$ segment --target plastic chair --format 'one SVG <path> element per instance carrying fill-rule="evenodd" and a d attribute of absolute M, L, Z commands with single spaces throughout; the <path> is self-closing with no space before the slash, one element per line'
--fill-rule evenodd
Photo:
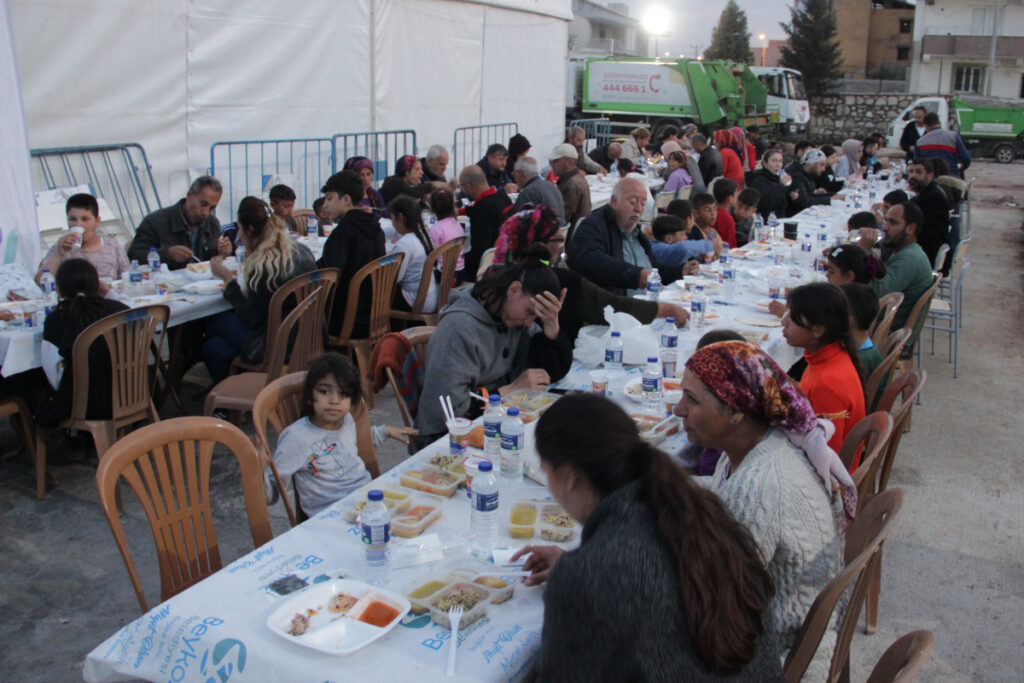
<path fill-rule="evenodd" d="M 44 500 L 46 491 L 45 482 L 45 453 L 43 458 L 38 457 L 36 430 L 31 412 L 22 398 L 14 396 L 0 401 L 0 418 L 15 416 L 19 423 L 22 438 L 36 469 L 36 495 L 39 500 Z"/>
<path fill-rule="evenodd" d="M 920 347 L 918 343 L 921 331 L 925 325 L 926 313 L 929 309 L 931 301 L 942 278 L 941 274 L 933 273 L 933 282 L 929 289 L 925 291 L 913 306 L 904 326 L 912 330 L 911 336 L 897 365 L 898 369 L 905 370 L 907 364 L 903 362 L 909 359 L 912 354 L 916 356 L 916 367 L 921 368 L 921 360 Z"/>
<path fill-rule="evenodd" d="M 895 641 L 883 654 L 870 673 L 866 683 L 908 683 L 914 679 L 924 666 L 929 658 L 935 643 L 934 634 L 929 630 L 919 630 L 905 634 Z"/>
<path fill-rule="evenodd" d="M 283 284 L 274 292 L 269 304 L 266 334 L 267 347 L 273 338 L 287 313 L 296 303 L 305 299 L 316 290 L 321 289 L 326 297 L 324 302 L 333 300 L 334 291 L 340 279 L 341 271 L 336 268 L 327 268 L 299 275 Z M 270 355 L 265 353 L 262 361 L 258 363 L 247 363 L 236 357 L 232 363 L 231 369 L 232 373 L 245 371 L 254 372 L 269 372 Z M 314 356 L 323 352 L 323 334 L 307 340 L 315 346 L 310 352 Z"/>
<path fill-rule="evenodd" d="M 972 229 L 971 220 L 972 214 L 971 201 L 972 189 L 976 179 L 972 178 L 969 182 L 963 196 L 962 203 L 961 212 L 963 220 L 961 226 L 961 239 L 970 239 Z"/>
<path fill-rule="evenodd" d="M 877 456 L 884 446 L 892 428 L 892 420 L 888 415 L 876 412 L 866 416 L 851 429 L 844 440 L 838 455 L 849 472 L 859 471 L 859 465 Z"/>
<path fill-rule="evenodd" d="M 123 477 L 137 496 L 152 530 L 161 577 L 161 601 L 166 600 L 220 569 L 222 564 L 211 511 L 210 471 L 215 446 L 223 445 L 238 460 L 246 512 L 254 545 L 259 547 L 273 538 L 265 497 L 260 456 L 244 432 L 229 423 L 207 417 L 182 417 L 148 425 L 113 444 L 100 462 L 96 478 L 101 505 L 127 569 L 143 614 L 148 610 L 140 579 L 132 558 L 115 502 L 118 481 Z"/>
<path fill-rule="evenodd" d="M 879 298 L 879 303 L 882 316 L 871 335 L 873 343 L 879 348 L 890 333 L 891 326 L 894 320 L 895 316 L 905 297 L 904 293 L 899 291 L 886 294 Z"/>
<path fill-rule="evenodd" d="M 426 368 L 426 350 L 432 335 L 436 327 L 430 326 L 423 326 L 402 331 L 399 333 L 408 338 L 413 347 L 411 353 L 415 354 L 422 372 L 425 376 Z M 413 429 L 415 416 L 410 411 L 401 395 L 401 387 L 391 368 L 386 366 L 385 371 L 388 381 L 396 400 L 405 427 Z"/>
<path fill-rule="evenodd" d="M 971 238 L 961 239 L 952 252 L 952 256 L 950 260 L 950 275 L 945 278 L 940 284 L 936 294 L 936 298 L 941 299 L 949 299 L 951 295 L 952 291 L 953 282 L 958 272 L 958 262 L 962 267 L 962 263 L 966 258 L 966 254 Z"/>
<path fill-rule="evenodd" d="M 163 335 L 153 342 L 158 329 L 166 329 L 170 309 L 164 304 L 120 311 L 95 321 L 79 334 L 72 347 L 72 363 L 74 375 L 71 416 L 60 424 L 61 428 L 84 430 L 92 435 L 100 463 L 108 449 L 128 427 L 142 420 L 160 421 L 153 403 L 150 388 L 149 358 L 152 352 L 159 358 Z M 106 345 L 111 363 L 111 419 L 95 420 L 87 418 L 89 399 L 89 352 L 94 343 L 102 340 Z M 35 450 L 37 485 L 37 495 L 41 500 L 45 495 L 46 429 L 37 429 L 35 435 L 36 441 Z"/>
<path fill-rule="evenodd" d="M 941 271 L 945 263 L 946 257 L 950 250 L 949 244 L 942 244 L 933 260 L 933 269 L 936 271 Z"/>
<path fill-rule="evenodd" d="M 395 252 L 369 262 L 357 271 L 350 283 L 342 326 L 338 335 L 330 338 L 330 346 L 350 349 L 354 353 L 361 378 L 363 393 L 371 409 L 373 395 L 367 376 L 369 369 L 369 359 L 372 349 L 379 340 L 390 331 L 390 307 L 399 269 L 404 258 L 404 253 Z M 372 303 L 367 337 L 360 339 L 352 338 L 359 301 L 359 293 L 366 278 L 370 279 Z"/>
<path fill-rule="evenodd" d="M 322 353 L 323 324 L 327 298 L 317 289 L 296 306 L 279 325 L 265 352 L 268 370 L 264 372 L 245 372 L 227 377 L 210 390 L 204 402 L 204 414 L 210 416 L 217 409 L 239 412 L 251 411 L 256 396 L 265 385 L 284 374 L 286 365 L 293 370 L 303 370 L 312 358 Z M 288 359 L 288 342 L 294 330 L 296 342 Z"/>
<path fill-rule="evenodd" d="M 890 334 L 878 349 L 883 358 L 882 362 L 878 365 L 864 384 L 865 404 L 868 410 L 873 410 L 880 396 L 880 391 L 884 389 L 890 381 L 900 355 L 911 333 L 909 329 L 903 328 Z"/>
<path fill-rule="evenodd" d="M 484 273 L 493 265 L 495 249 L 493 248 L 489 248 L 482 254 L 476 276 L 477 280 L 483 277 Z"/>
<path fill-rule="evenodd" d="M 257 445 L 270 468 L 292 526 L 295 526 L 306 518 L 300 507 L 297 492 L 295 498 L 295 507 L 289 502 L 286 488 L 274 462 L 267 431 L 268 422 L 279 438 L 285 428 L 302 417 L 305 409 L 303 394 L 306 371 L 287 374 L 269 383 L 257 395 L 252 408 Z M 373 443 L 368 410 L 363 402 L 353 408 L 352 415 L 356 425 L 357 449 L 360 458 L 374 479 L 380 476 L 379 464 Z"/>
<path fill-rule="evenodd" d="M 848 680 L 849 648 L 867 588 L 867 567 L 874 560 L 881 545 L 891 531 L 900 514 L 902 502 L 902 490 L 892 489 L 876 496 L 862 508 L 846 533 L 844 554 L 845 566 L 825 587 L 812 604 L 796 636 L 783 667 L 784 678 L 787 683 L 796 683 L 801 680 L 816 652 L 823 636 L 829 626 L 834 609 L 849 587 L 854 586 L 845 614 L 841 618 L 828 678 L 830 683 L 843 678 Z"/>
<path fill-rule="evenodd" d="M 962 294 L 963 280 L 971 263 L 961 260 L 952 264 L 951 275 L 952 289 L 948 298 L 940 298 L 936 297 L 931 300 L 924 329 L 931 330 L 931 355 L 935 354 L 935 335 L 937 331 L 948 333 L 948 360 L 954 364 L 954 379 L 959 377 L 959 331 L 962 325 Z"/>
<path fill-rule="evenodd" d="M 901 439 L 909 424 L 912 408 L 927 379 L 927 374 L 924 370 L 914 369 L 896 376 L 883 394 L 876 409 L 888 413 L 893 417 L 893 427 L 880 460 L 862 474 L 859 469 L 854 478 L 861 498 L 874 496 L 886 490 Z M 878 605 L 880 595 L 882 554 L 880 551 L 878 561 L 872 569 L 867 598 L 865 632 L 870 635 L 876 632 Z"/>
<path fill-rule="evenodd" d="M 447 304 L 454 279 L 456 265 L 466 239 L 465 237 L 457 237 L 436 248 L 427 256 L 416 298 L 410 312 L 391 309 L 390 318 L 407 321 L 419 321 L 426 325 L 436 325 L 439 311 Z M 437 285 L 437 304 L 434 312 L 423 312 L 424 304 L 434 277 L 434 271 L 439 260 L 441 260 L 440 281 Z"/>

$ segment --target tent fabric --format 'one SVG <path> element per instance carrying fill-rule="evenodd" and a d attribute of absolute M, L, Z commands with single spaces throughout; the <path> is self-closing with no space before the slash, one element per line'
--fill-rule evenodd
<path fill-rule="evenodd" d="M 164 0 L 158 3 L 130 0 L 46 0 L 9 0 L 31 148 L 136 141 L 146 149 L 164 205 L 183 195 L 190 180 L 208 170 L 211 145 L 217 141 L 296 138 L 328 138 L 337 133 L 401 129 L 415 129 L 420 155 L 435 142 L 449 147 L 456 127 L 515 121 L 541 155 L 560 140 L 564 117 L 565 59 L 571 0 L 307 0 L 285 3 L 275 0 Z"/>

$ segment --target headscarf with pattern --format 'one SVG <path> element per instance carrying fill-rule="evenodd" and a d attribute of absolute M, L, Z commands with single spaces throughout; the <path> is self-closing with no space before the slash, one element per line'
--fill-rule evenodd
<path fill-rule="evenodd" d="M 737 126 L 730 128 L 730 131 L 733 135 L 736 141 L 737 147 L 737 152 L 740 158 L 744 171 L 751 169 L 747 153 L 746 132 L 741 128 Z"/>
<path fill-rule="evenodd" d="M 418 160 L 415 155 L 404 155 L 397 160 L 395 167 L 395 175 L 397 176 L 404 177 L 406 173 L 412 169 Z"/>
<path fill-rule="evenodd" d="M 830 494 L 837 485 L 842 498 L 845 514 L 843 530 L 854 517 L 857 506 L 857 491 L 850 475 L 836 453 L 827 444 L 834 428 L 830 421 L 817 418 L 808 399 L 777 364 L 759 348 L 746 342 L 725 341 L 708 345 L 695 352 L 686 363 L 686 368 L 704 383 L 715 396 L 735 410 L 751 416 L 764 419 L 773 427 L 779 428 L 794 445 L 802 449 Z"/>
<path fill-rule="evenodd" d="M 561 227 L 557 216 L 552 209 L 544 205 L 537 205 L 518 212 L 502 223 L 495 245 L 494 266 L 502 266 L 514 264 L 522 258 L 527 248 L 536 243 L 548 243 Z"/>
<path fill-rule="evenodd" d="M 374 170 L 372 161 L 368 158 L 364 156 L 355 156 L 346 160 L 344 167 L 345 170 L 351 170 L 358 173 L 360 170 L 368 169 L 372 172 Z"/>

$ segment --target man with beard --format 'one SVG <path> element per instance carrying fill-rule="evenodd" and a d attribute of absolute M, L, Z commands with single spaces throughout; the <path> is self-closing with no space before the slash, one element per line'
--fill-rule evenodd
<path fill-rule="evenodd" d="M 947 195 L 935 181 L 935 169 L 931 159 L 923 158 L 912 162 L 908 170 L 908 185 L 917 194 L 911 201 L 920 208 L 924 217 L 917 239 L 932 264 L 942 244 L 949 244 L 951 248 L 955 246 L 950 240 L 950 209 Z M 948 274 L 948 255 L 946 264 L 943 268 L 943 275 Z"/>
<path fill-rule="evenodd" d="M 915 151 L 915 147 L 919 138 L 928 130 L 924 123 L 924 118 L 927 112 L 923 106 L 918 106 L 913 108 L 913 119 L 906 124 L 901 135 L 899 144 L 901 148 L 906 154 L 908 158 L 913 158 Z"/>
<path fill-rule="evenodd" d="M 607 205 L 595 211 L 580 224 L 569 242 L 568 251 L 569 264 L 572 269 L 613 294 L 634 294 L 644 290 L 652 268 L 658 268 L 663 282 L 671 282 L 682 277 L 682 265 L 659 265 L 652 253 L 650 243 L 639 228 L 638 224 L 644 210 L 648 195 L 646 187 L 637 178 L 627 177 L 618 181 Z"/>
<path fill-rule="evenodd" d="M 824 171 L 826 164 L 826 155 L 820 150 L 812 147 L 804 152 L 799 166 L 791 167 L 790 173 L 792 180 L 790 191 L 789 215 L 794 215 L 812 205 L 829 205 L 830 197 L 823 193 L 815 193 L 817 186 L 816 180 Z M 797 196 L 793 200 L 791 192 L 796 192 Z"/>
<path fill-rule="evenodd" d="M 899 291 L 904 293 L 904 300 L 896 314 L 892 329 L 900 329 L 904 326 L 911 311 L 918 300 L 931 286 L 933 278 L 931 261 L 917 242 L 917 237 L 924 218 L 920 208 L 912 202 L 908 201 L 894 206 L 887 211 L 883 228 L 885 246 L 894 250 L 887 262 L 885 275 L 880 279 L 872 280 L 870 284 L 879 297 L 892 292 Z M 862 238 L 860 246 L 866 250 L 870 250 L 873 237 Z"/>
<path fill-rule="evenodd" d="M 157 248 L 162 261 L 172 270 L 183 268 L 192 260 L 206 261 L 215 255 L 228 256 L 233 250 L 229 239 L 220 235 L 220 224 L 214 213 L 222 194 L 222 184 L 215 178 L 204 174 L 193 182 L 185 198 L 173 205 L 156 211 L 146 216 L 141 222 L 127 251 L 129 259 L 145 264 L 151 247 Z"/>

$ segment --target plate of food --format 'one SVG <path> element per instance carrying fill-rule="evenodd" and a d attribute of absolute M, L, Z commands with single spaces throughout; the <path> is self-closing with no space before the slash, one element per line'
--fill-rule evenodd
<path fill-rule="evenodd" d="M 626 395 L 631 399 L 639 403 L 644 401 L 642 389 L 642 377 L 637 377 L 627 382 L 624 388 Z M 676 378 L 664 378 L 662 383 L 663 387 L 663 395 L 667 402 L 671 402 L 673 395 L 678 395 L 681 399 L 681 380 Z"/>
<path fill-rule="evenodd" d="M 211 278 L 212 274 L 210 268 L 210 264 L 207 260 L 206 262 L 194 262 L 188 263 L 186 267 L 182 271 L 188 279 L 194 281 L 207 280 Z"/>
<path fill-rule="evenodd" d="M 206 295 L 220 293 L 224 287 L 224 282 L 220 280 L 210 279 L 194 281 L 183 286 L 182 290 L 188 293 Z"/>
<path fill-rule="evenodd" d="M 734 319 L 737 324 L 747 325 L 757 327 L 780 327 L 782 323 L 778 318 L 758 318 L 742 316 L 736 316 Z"/>
<path fill-rule="evenodd" d="M 378 639 L 395 627 L 411 607 L 410 601 L 401 595 L 357 581 L 346 579 L 337 579 L 313 585 L 297 594 L 274 611 L 267 619 L 267 626 L 277 635 L 293 643 L 329 654 L 347 655 Z"/>

